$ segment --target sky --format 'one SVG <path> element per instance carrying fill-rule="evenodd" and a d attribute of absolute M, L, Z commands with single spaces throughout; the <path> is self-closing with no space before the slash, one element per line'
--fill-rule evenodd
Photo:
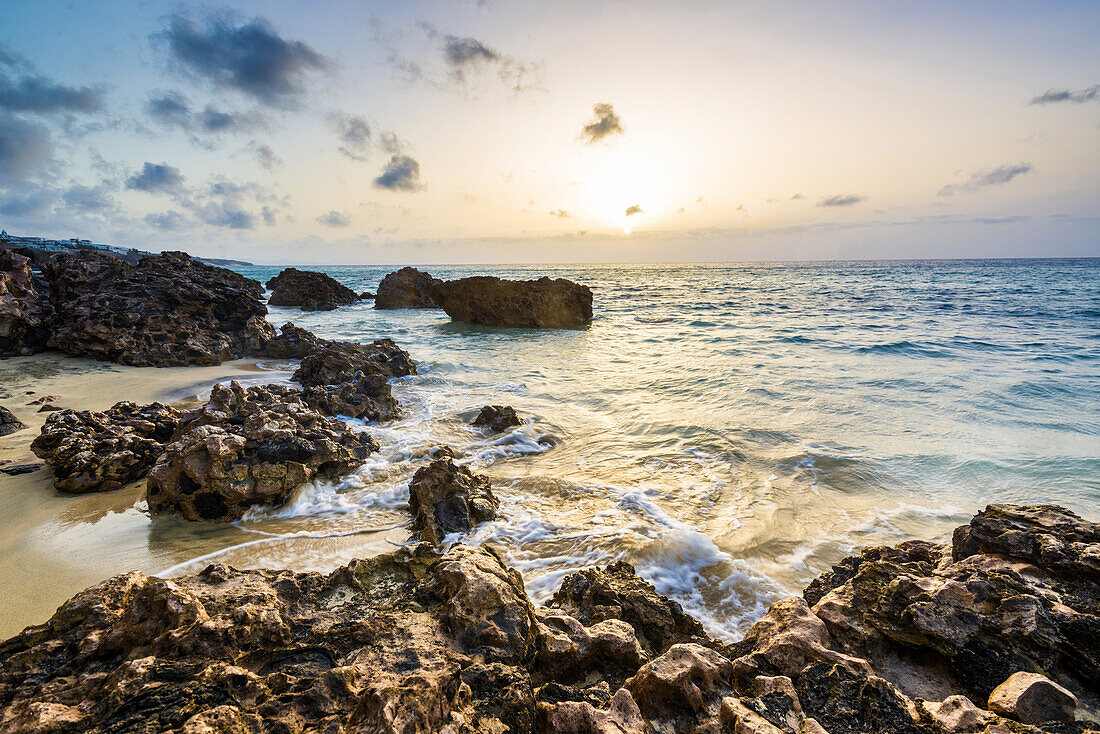
<path fill-rule="evenodd" d="M 1100 256 L 1100 2 L 869 2 L 454 0 L 447 2 L 280 1 L 219 3 L 0 1 L 0 226 L 10 232 L 278 264 L 638 262 Z"/>

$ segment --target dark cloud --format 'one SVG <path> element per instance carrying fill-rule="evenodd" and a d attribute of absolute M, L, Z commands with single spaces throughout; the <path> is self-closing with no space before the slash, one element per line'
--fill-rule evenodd
<path fill-rule="evenodd" d="M 348 227 L 351 223 L 349 217 L 345 214 L 335 210 L 332 210 L 318 217 L 316 221 L 330 227 Z"/>
<path fill-rule="evenodd" d="M 840 207 L 856 205 L 866 200 L 866 196 L 850 194 L 844 195 L 835 195 L 826 197 L 816 204 L 820 207 Z"/>
<path fill-rule="evenodd" d="M 91 213 L 107 211 L 115 208 L 116 203 L 105 186 L 90 187 L 82 185 L 74 185 L 65 191 L 62 198 L 66 206 L 74 210 Z"/>
<path fill-rule="evenodd" d="M 624 133 L 620 117 L 614 111 L 613 105 L 605 103 L 598 103 L 593 106 L 595 119 L 583 127 L 580 136 L 581 140 L 588 144 L 592 144 L 614 135 Z"/>
<path fill-rule="evenodd" d="M 104 92 L 102 87 L 78 87 L 61 84 L 35 72 L 28 61 L 0 46 L 0 67 L 6 67 L 8 71 L 0 71 L 0 110 L 43 114 L 62 113 L 93 113 L 104 108 Z"/>
<path fill-rule="evenodd" d="M 126 189 L 137 190 L 153 193 L 178 191 L 183 186 L 184 178 L 178 169 L 165 163 L 155 164 L 145 161 L 142 171 L 130 177 L 126 183 Z"/>
<path fill-rule="evenodd" d="M 184 96 L 176 92 L 166 92 L 150 99 L 146 106 L 146 111 L 153 120 L 163 125 L 178 127 L 187 131 L 214 134 L 235 131 L 245 131 L 266 126 L 267 121 L 263 115 L 256 112 L 235 112 L 222 110 L 210 105 L 199 111 L 192 111 L 189 100 Z M 200 140 L 193 138 L 192 143 L 201 144 Z"/>
<path fill-rule="evenodd" d="M 269 145 L 263 144 L 255 147 L 255 155 L 260 166 L 267 170 L 273 170 L 282 164 L 282 160 L 276 155 L 274 151 Z"/>
<path fill-rule="evenodd" d="M 186 218 L 178 212 L 174 211 L 165 211 L 167 212 L 149 214 L 144 217 L 144 221 L 151 226 L 157 229 L 167 231 L 176 231 L 184 228 L 186 224 Z"/>
<path fill-rule="evenodd" d="M 632 205 L 625 210 L 625 214 L 627 217 L 643 213 L 643 209 L 639 205 L 635 204 L 636 205 Z"/>
<path fill-rule="evenodd" d="M 381 175 L 374 179 L 374 186 L 381 189 L 406 191 L 410 192 L 418 190 L 422 187 L 420 183 L 420 167 L 418 162 L 410 156 L 404 155 L 392 155 Z"/>
<path fill-rule="evenodd" d="M 49 211 L 57 200 L 57 195 L 53 190 L 45 188 L 39 188 L 30 190 L 22 189 L 16 193 L 5 194 L 0 200 L 0 215 L 14 217 L 22 217 L 43 214 Z"/>
<path fill-rule="evenodd" d="M 972 172 L 968 181 L 962 184 L 949 184 L 941 188 L 937 195 L 945 197 L 960 192 L 973 191 L 981 188 L 1006 184 L 1018 176 L 1028 173 L 1033 170 L 1029 163 L 1003 165 L 993 170 Z"/>
<path fill-rule="evenodd" d="M 807 198 L 801 193 L 796 193 L 790 197 L 792 201 L 793 200 L 799 200 Z"/>
<path fill-rule="evenodd" d="M 167 92 L 161 95 L 151 98 L 146 105 L 146 110 L 150 117 L 161 124 L 178 126 L 187 128 L 192 125 L 190 104 L 186 97 L 176 92 Z"/>
<path fill-rule="evenodd" d="M 276 223 L 276 210 L 269 206 L 262 207 L 261 215 L 265 225 L 270 226 L 274 226 Z"/>
<path fill-rule="evenodd" d="M 367 160 L 371 139 L 371 131 L 368 123 L 363 116 L 343 113 L 335 113 L 330 116 L 330 120 L 342 144 L 338 149 L 340 153 L 353 160 L 362 161 Z"/>
<path fill-rule="evenodd" d="M 550 215 L 561 219 L 567 218 L 571 218 L 573 215 L 569 212 L 565 210 L 561 209 L 557 209 L 549 212 Z"/>
<path fill-rule="evenodd" d="M 1100 99 L 1100 85 L 1094 85 L 1085 89 L 1075 92 L 1067 89 L 1055 90 L 1057 89 L 1049 89 L 1041 95 L 1035 97 L 1030 101 L 1029 105 L 1043 105 L 1057 103 L 1075 103 L 1079 104 Z"/>
<path fill-rule="evenodd" d="M 258 18 L 239 26 L 223 17 L 208 17 L 203 26 L 179 14 L 170 19 L 168 28 L 154 36 L 166 42 L 172 59 L 189 72 L 218 86 L 235 89 L 269 106 L 285 107 L 297 104 L 305 92 L 305 79 L 312 73 L 331 69 L 331 61 L 304 42 L 284 39 L 267 21 Z"/>
<path fill-rule="evenodd" d="M 255 225 L 255 216 L 229 199 L 221 201 L 212 201 L 196 209 L 196 213 L 203 222 L 210 225 L 235 229 L 253 229 Z"/>
<path fill-rule="evenodd" d="M 49 130 L 43 125 L 6 114 L 0 113 L 0 181 L 20 181 L 44 168 L 53 156 L 53 146 Z"/>
<path fill-rule="evenodd" d="M 465 81 L 465 69 L 487 63 L 498 62 L 501 58 L 499 53 L 473 38 L 462 38 L 449 35 L 444 38 L 443 49 L 444 60 L 451 66 L 453 76 L 459 81 Z"/>

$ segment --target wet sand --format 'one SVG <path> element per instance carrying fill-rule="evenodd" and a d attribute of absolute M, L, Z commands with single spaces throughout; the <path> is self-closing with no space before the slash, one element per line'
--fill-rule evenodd
<path fill-rule="evenodd" d="M 144 480 L 114 492 L 67 496 L 55 490 L 48 467 L 20 476 L 0 475 L 0 640 L 49 618 L 57 606 L 82 589 L 118 573 L 135 569 L 152 574 L 227 546 L 254 540 L 258 537 L 233 526 L 188 523 L 177 518 L 149 518 L 144 509 Z M 161 401 L 184 407 L 198 403 L 196 397 L 216 383 L 233 379 L 262 382 L 287 378 L 289 372 L 261 367 L 257 360 L 239 360 L 214 367 L 134 368 L 50 353 L 0 360 L 0 402 L 30 428 L 0 438 L 0 459 L 16 464 L 42 463 L 28 448 L 49 414 L 36 412 L 40 406 L 27 404 L 45 395 L 59 396 L 53 404 L 66 408 L 102 410 L 123 399 L 141 403 Z"/>

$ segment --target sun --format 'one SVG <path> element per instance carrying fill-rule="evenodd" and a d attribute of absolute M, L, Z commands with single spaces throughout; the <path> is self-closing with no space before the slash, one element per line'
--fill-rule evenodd
<path fill-rule="evenodd" d="M 632 232 L 632 228 L 629 226 L 624 226 L 623 229 L 623 233 L 626 235 L 630 235 Z"/>

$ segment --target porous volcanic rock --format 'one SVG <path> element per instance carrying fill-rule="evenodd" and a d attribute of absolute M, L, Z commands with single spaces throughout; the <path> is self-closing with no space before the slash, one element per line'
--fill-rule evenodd
<path fill-rule="evenodd" d="M 474 426 L 487 426 L 490 431 L 498 433 L 506 431 L 510 428 L 521 425 L 522 423 L 512 406 L 488 405 L 481 408 L 480 412 L 473 422 Z"/>
<path fill-rule="evenodd" d="M 245 355 L 243 332 L 267 314 L 261 299 L 262 285 L 224 268 L 203 264 L 178 251 L 144 257 L 135 265 L 118 258 L 83 254 L 62 254 L 52 260 L 46 267 L 55 319 L 48 346 L 71 354 L 137 366 L 213 365 Z"/>
<path fill-rule="evenodd" d="M 437 546 L 448 533 L 469 532 L 477 523 L 495 518 L 499 503 L 493 494 L 487 477 L 473 473 L 467 467 L 456 465 L 451 456 L 444 456 L 417 470 L 409 484 L 409 506 L 414 518 L 413 525 L 422 540 Z"/>
<path fill-rule="evenodd" d="M 387 377 L 382 374 L 365 375 L 357 370 L 350 380 L 334 385 L 313 385 L 303 388 L 301 395 L 302 400 L 311 407 L 326 415 L 341 415 L 368 421 L 388 421 L 396 419 L 400 414 L 399 406 L 392 394 L 392 390 Z"/>
<path fill-rule="evenodd" d="M 20 421 L 15 414 L 5 407 L 0 406 L 0 436 L 5 436 L 26 429 L 28 426 Z"/>
<path fill-rule="evenodd" d="M 450 281 L 441 281 L 433 287 L 432 298 L 453 320 L 494 326 L 536 328 L 560 328 L 580 326 L 592 319 L 592 292 L 588 287 L 568 280 L 543 277 L 537 280 L 517 281 L 488 276 L 476 276 Z"/>
<path fill-rule="evenodd" d="M 404 267 L 399 270 L 386 275 L 380 283 L 374 297 L 376 309 L 429 308 L 436 308 L 437 305 L 433 299 L 433 289 L 443 281 L 412 267 Z"/>
<path fill-rule="evenodd" d="M 276 276 L 267 281 L 266 287 L 272 292 L 268 302 L 271 306 L 298 307 L 305 311 L 315 311 L 330 310 L 357 302 L 360 296 L 325 273 L 310 271 L 303 271 L 292 267 L 285 269 Z"/>
<path fill-rule="evenodd" d="M 265 334 L 253 344 L 248 346 L 248 354 L 252 356 L 273 359 L 301 359 L 315 349 L 329 342 L 316 336 L 312 332 L 288 322 L 281 327 L 277 336 L 272 328 L 269 334 Z"/>
<path fill-rule="evenodd" d="M 214 387 L 208 403 L 183 415 L 177 432 L 149 473 L 147 498 L 152 514 L 179 513 L 188 520 L 231 520 L 240 518 L 252 505 L 275 506 L 285 503 L 297 487 L 316 478 L 334 480 L 356 469 L 378 447 L 368 434 L 353 432 L 343 421 L 322 415 L 302 402 L 297 389 L 276 385 L 243 387 L 237 382 Z"/>
<path fill-rule="evenodd" d="M 90 411 L 59 410 L 48 417 L 40 434 L 31 444 L 32 452 L 50 465 L 57 490 L 69 493 L 83 493 L 115 490 L 146 476 L 179 424 L 180 412 L 160 402 L 142 406 L 125 400 L 102 412 Z"/>
<path fill-rule="evenodd" d="M 381 339 L 367 344 L 340 342 L 323 342 L 310 351 L 303 359 L 291 379 L 305 386 L 322 385 L 335 385 L 353 379 L 357 371 L 367 375 L 381 374 L 391 378 L 416 374 L 416 364 L 407 353 L 389 339 Z"/>
<path fill-rule="evenodd" d="M 0 357 L 27 355 L 45 350 L 48 337 L 52 311 L 48 298 L 48 289 L 43 279 L 33 273 L 31 260 L 10 250 L 0 250 Z"/>

